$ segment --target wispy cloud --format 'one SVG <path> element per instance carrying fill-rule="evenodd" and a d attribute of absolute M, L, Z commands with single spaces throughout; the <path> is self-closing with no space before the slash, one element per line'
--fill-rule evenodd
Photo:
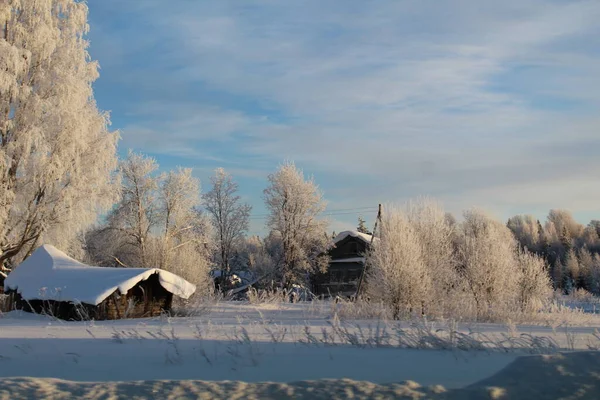
<path fill-rule="evenodd" d="M 255 171 L 244 179 L 258 180 L 255 174 L 272 169 L 283 159 L 293 159 L 317 178 L 333 205 L 356 205 L 398 200 L 421 194 L 434 194 L 461 208 L 479 202 L 508 214 L 520 203 L 537 210 L 558 206 L 582 211 L 581 182 L 593 182 L 600 161 L 590 150 L 599 144 L 597 111 L 600 105 L 600 5 L 597 1 L 511 0 L 503 2 L 459 1 L 334 1 L 278 2 L 267 0 L 232 2 L 145 1 L 125 3 L 109 0 L 90 5 L 92 24 L 92 54 L 105 66 L 97 86 L 100 105 L 113 111 L 114 124 L 123 130 L 123 144 L 205 169 L 214 164 Z M 119 4 L 119 18 L 109 18 L 109 11 Z M 600 204 L 595 208 L 586 203 L 585 212 L 600 212 Z M 248 194 L 260 206 L 260 191 Z"/>

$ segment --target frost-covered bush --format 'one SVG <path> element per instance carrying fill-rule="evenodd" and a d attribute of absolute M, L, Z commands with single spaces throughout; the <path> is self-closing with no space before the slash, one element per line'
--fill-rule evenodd
<path fill-rule="evenodd" d="M 433 287 L 432 278 L 427 268 L 421 244 L 418 233 L 401 209 L 389 207 L 380 222 L 379 233 L 379 240 L 375 241 L 367 257 L 368 271 L 367 281 L 369 296 L 375 301 L 382 301 L 391 308 L 395 320 L 404 314 L 415 312 L 424 313 L 432 298 Z"/>
<path fill-rule="evenodd" d="M 243 262 L 243 267 L 247 268 L 257 280 L 256 286 L 262 289 L 272 288 L 276 286 L 274 281 L 277 276 L 277 272 L 283 260 L 281 235 L 276 232 L 272 232 L 264 238 L 257 236 L 251 236 L 246 238 L 238 251 Z"/>
<path fill-rule="evenodd" d="M 517 300 L 522 312 L 533 312 L 538 311 L 548 304 L 553 294 L 550 278 L 547 272 L 548 268 L 544 260 L 540 257 L 527 251 L 522 250 L 518 250 L 516 254 L 516 258 L 520 271 L 519 275 Z"/>
<path fill-rule="evenodd" d="M 463 214 L 464 220 L 460 225 L 458 231 L 456 256 L 460 275 L 466 285 L 466 289 L 475 305 L 477 319 L 492 317 L 494 313 L 514 307 L 516 302 L 520 270 L 515 258 L 517 248 L 515 239 L 507 227 L 478 210 L 470 210 Z"/>
<path fill-rule="evenodd" d="M 455 233 L 455 227 L 440 203 L 432 199 L 426 198 L 420 198 L 407 204 L 405 208 L 408 220 L 419 241 L 421 249 L 421 254 L 427 273 L 431 278 L 432 290 L 427 312 L 428 315 L 440 315 L 447 314 L 454 306 L 460 293 L 458 289 L 462 283 L 457 271 L 453 248 L 453 241 Z"/>
<path fill-rule="evenodd" d="M 464 220 L 458 224 L 452 224 L 439 204 L 427 199 L 422 199 L 402 207 L 386 207 L 373 246 L 367 256 L 367 282 L 369 298 L 376 303 L 381 302 L 389 307 L 394 318 L 411 313 L 437 317 L 484 320 L 505 319 L 513 315 L 537 312 L 549 304 L 552 292 L 547 265 L 542 258 L 519 247 L 511 231 L 502 223 L 477 210 L 464 212 Z"/>

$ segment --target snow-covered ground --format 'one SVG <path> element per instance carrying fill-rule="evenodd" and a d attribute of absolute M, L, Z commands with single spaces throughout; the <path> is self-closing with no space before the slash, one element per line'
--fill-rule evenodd
<path fill-rule="evenodd" d="M 448 389 L 465 387 L 495 374 L 519 357 L 536 353 L 555 353 L 561 350 L 585 349 L 600 345 L 600 340 L 594 336 L 594 327 L 505 326 L 498 324 L 465 324 L 451 325 L 439 323 L 379 323 L 375 321 L 339 321 L 332 317 L 332 304 L 269 304 L 257 306 L 238 303 L 220 303 L 206 309 L 198 317 L 188 317 L 89 322 L 65 322 L 47 317 L 13 311 L 0 317 L 0 377 L 55 378 L 76 381 L 201 380 L 208 381 L 278 382 L 283 383 L 322 379 L 348 379 L 382 384 L 415 381 L 423 385 L 441 385 Z"/>

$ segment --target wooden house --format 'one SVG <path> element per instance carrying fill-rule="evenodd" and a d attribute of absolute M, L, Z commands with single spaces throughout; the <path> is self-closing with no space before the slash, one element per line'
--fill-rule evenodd
<path fill-rule="evenodd" d="M 188 299 L 194 292 L 196 287 L 182 278 L 167 271 L 153 268 L 116 268 L 88 266 L 73 259 L 51 245 L 43 245 L 6 277 L 4 284 L 5 291 L 10 297 L 10 301 L 16 308 L 31 312 L 45 313 L 64 320 L 82 320 L 91 319 L 98 320 L 149 317 L 156 316 L 171 309 L 173 295 Z"/>
<path fill-rule="evenodd" d="M 0 272 L 0 294 L 4 294 L 4 282 L 7 277 L 7 275 L 5 272 L 1 271 Z"/>
<path fill-rule="evenodd" d="M 328 272 L 315 275 L 312 282 L 312 290 L 315 295 L 325 297 L 333 296 L 350 297 L 356 294 L 357 286 L 364 269 L 365 261 L 365 255 L 369 248 L 372 236 L 354 231 L 345 231 L 337 235 L 334 239 L 334 246 L 329 252 L 330 260 Z"/>

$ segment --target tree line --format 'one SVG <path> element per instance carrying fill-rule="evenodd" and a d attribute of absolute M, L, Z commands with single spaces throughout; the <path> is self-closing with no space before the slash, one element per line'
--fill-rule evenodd
<path fill-rule="evenodd" d="M 420 199 L 401 206 L 391 206 L 384 210 L 373 247 L 367 255 L 367 294 L 391 306 L 395 315 L 418 312 L 437 316 L 457 315 L 473 317 L 477 319 L 492 319 L 517 313 L 527 313 L 539 310 L 548 304 L 554 290 L 567 295 L 581 288 L 600 296 L 600 221 L 593 220 L 586 226 L 576 222 L 571 213 L 565 210 L 550 210 L 544 225 L 530 214 L 511 217 L 505 225 L 480 210 L 465 210 L 461 223 L 451 214 L 444 211 L 440 203 L 430 199 Z M 359 227 L 364 228 L 364 222 L 359 220 Z"/>
<path fill-rule="evenodd" d="M 577 222 L 568 210 L 550 210 L 544 224 L 530 215 L 520 215 L 509 218 L 506 226 L 512 231 L 522 248 L 530 251 L 542 257 L 546 262 L 548 270 L 555 288 L 568 294 L 579 287 L 600 296 L 600 220 L 593 220 L 585 226 Z"/>
<path fill-rule="evenodd" d="M 224 280 L 235 272 L 249 271 L 258 278 L 275 282 L 282 287 L 303 283 L 312 272 L 327 269 L 327 251 L 332 242 L 326 233 L 327 221 L 319 216 L 326 208 L 321 192 L 313 181 L 305 178 L 303 172 L 292 163 L 285 163 L 268 177 L 269 184 L 262 194 L 269 214 L 266 224 L 270 232 L 266 238 L 247 237 L 251 206 L 243 202 L 238 193 L 238 185 L 223 168 L 216 169 L 206 192 L 202 194 L 199 180 L 192 175 L 191 169 L 178 168 L 172 171 L 157 173 L 159 167 L 153 158 L 132 152 L 119 163 L 120 200 L 105 217 L 105 221 L 82 234 L 81 244 L 86 261 L 94 265 L 110 267 L 159 267 L 178 274 L 194 283 L 208 286 L 209 272 L 217 272 Z"/>

